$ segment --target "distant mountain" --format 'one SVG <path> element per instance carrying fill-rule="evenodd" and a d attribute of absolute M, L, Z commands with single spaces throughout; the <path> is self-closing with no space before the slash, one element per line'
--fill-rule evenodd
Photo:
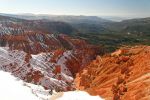
<path fill-rule="evenodd" d="M 112 33 L 116 32 L 121 33 L 125 32 L 138 33 L 149 33 L 150 29 L 149 31 L 150 22 L 150 18 L 145 18 L 133 19 L 123 20 L 128 18 L 112 17 L 105 17 L 101 18 L 96 16 L 81 16 L 57 15 L 43 15 L 25 14 L 21 14 L 17 15 L 11 14 L 0 14 L 1 15 L 3 15 L 16 18 L 28 20 L 42 20 L 46 22 L 64 22 L 66 25 L 68 22 L 68 26 L 70 25 L 78 31 L 75 32 L 84 33 L 100 33 L 98 34 L 105 33 Z M 110 21 L 112 20 L 106 20 L 105 18 L 109 19 L 113 18 L 120 19 L 120 22 Z"/>
<path fill-rule="evenodd" d="M 4 16 L 10 16 L 12 17 L 7 17 L 18 21 L 25 20 L 23 23 L 24 27 L 26 27 L 26 29 L 29 29 L 42 30 L 42 32 L 52 32 L 60 34 L 61 33 L 67 34 L 74 37 L 84 39 L 93 44 L 99 45 L 103 45 L 111 51 L 111 50 L 115 50 L 117 47 L 128 44 L 132 45 L 137 44 L 150 44 L 150 18 L 146 18 L 132 19 L 124 20 L 119 22 L 115 22 L 108 20 L 103 19 L 95 16 L 67 16 L 47 15 L 43 15 L 25 14 L 15 15 L 5 14 L 1 14 Z"/>
<path fill-rule="evenodd" d="M 63 22 L 56 21 L 40 20 L 27 20 L 13 17 L 3 16 L 1 14 L 0 19 L 0 28 L 1 28 L 0 32 L 1 30 L 0 34 L 10 34 L 8 33 L 14 34 L 12 33 L 18 34 L 18 33 L 20 34 L 24 32 L 24 30 L 33 31 L 31 30 L 42 31 L 48 33 L 48 32 L 59 33 L 70 34 L 76 31 L 77 30 L 73 28 L 70 24 Z"/>
<path fill-rule="evenodd" d="M 105 26 L 111 30 L 118 31 L 122 33 L 123 32 L 139 33 L 143 32 L 141 33 L 150 33 L 150 29 L 149 31 L 150 27 L 150 18 L 141 18 L 139 19 L 134 19 L 124 20 L 120 22 L 116 22 L 108 24 Z"/>
<path fill-rule="evenodd" d="M 112 21 L 100 18 L 101 17 L 93 16 L 73 16 L 69 15 L 71 16 L 67 15 L 42 15 L 26 14 L 21 14 L 17 15 L 9 14 L 0 14 L 1 15 L 17 18 L 22 19 L 35 21 L 33 20 L 42 20 L 46 22 L 61 22 L 71 24 L 69 25 L 76 29 L 76 32 L 73 33 L 99 33 L 106 32 L 109 31 L 102 26 L 103 24 L 104 26 L 104 24 L 112 22 Z M 72 33 L 74 32 L 69 32 Z M 69 31 L 69 28 L 68 29 Z"/>
<path fill-rule="evenodd" d="M 1 13 L 0 15 L 2 15 L 6 16 L 19 18 L 29 20 L 40 20 L 45 19 L 51 21 L 58 21 L 70 23 L 79 23 L 77 24 L 82 23 L 96 23 L 98 24 L 106 22 L 110 22 L 110 20 L 108 20 L 95 16 L 85 16 L 79 15 L 81 16 L 66 15 L 51 15 L 41 14 L 37 15 L 31 14 L 17 14 L 19 15 L 11 14 L 3 14 Z"/>
<path fill-rule="evenodd" d="M 111 16 L 101 16 L 101 18 L 109 20 L 116 22 L 120 22 L 124 20 L 131 19 L 130 17 L 123 17 Z"/>
<path fill-rule="evenodd" d="M 88 34 L 82 34 L 84 33 L 77 34 L 78 39 L 79 38 L 83 38 L 91 42 L 89 43 L 95 44 L 99 44 L 103 45 L 107 48 L 109 48 L 106 50 L 114 50 L 118 47 L 124 45 L 132 45 L 141 44 L 150 45 L 150 18 L 142 18 L 138 19 L 134 19 L 126 20 L 119 22 L 107 22 L 101 25 L 102 26 L 96 25 L 96 27 L 102 27 L 95 30 L 105 29 L 103 30 L 105 31 L 100 31 L 87 33 L 91 31 L 85 32 Z M 91 27 L 90 30 L 95 29 Z M 88 31 L 88 28 L 87 29 Z"/>

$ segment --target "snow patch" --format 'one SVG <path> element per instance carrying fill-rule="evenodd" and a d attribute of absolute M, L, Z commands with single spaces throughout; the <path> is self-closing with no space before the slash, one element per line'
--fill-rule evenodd
<path fill-rule="evenodd" d="M 17 80 L 17 79 L 10 74 L 6 72 L 0 71 L 0 80 L 4 80 L 0 82 L 0 100 L 105 100 L 103 99 L 98 96 L 91 96 L 87 93 L 83 91 L 77 91 L 63 92 L 57 93 L 54 91 L 53 90 L 53 95 L 50 95 L 50 90 L 46 90 L 41 86 L 36 85 L 28 83 L 25 83 L 22 81 Z"/>
<path fill-rule="evenodd" d="M 1 75 L 0 80 L 1 80 L 0 85 L 0 100 L 39 100 L 38 97 L 37 97 L 33 94 L 32 93 L 31 89 L 25 86 L 23 86 L 23 82 L 21 81 L 17 81 L 15 77 L 14 77 L 8 73 L 6 72 L 0 71 L 0 77 Z"/>
<path fill-rule="evenodd" d="M 96 96 L 92 96 L 87 93 L 83 91 L 72 91 L 68 92 L 64 92 L 53 94 L 51 98 L 49 99 L 52 100 L 105 100 L 101 98 L 102 97 Z"/>

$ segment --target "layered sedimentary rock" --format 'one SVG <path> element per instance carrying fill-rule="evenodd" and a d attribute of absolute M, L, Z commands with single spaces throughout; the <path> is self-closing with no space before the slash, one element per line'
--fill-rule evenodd
<path fill-rule="evenodd" d="M 0 16 L 0 69 L 11 73 L 18 78 L 27 82 L 37 84 L 42 86 L 46 89 L 53 89 L 57 91 L 63 91 L 74 90 L 73 81 L 76 73 L 77 73 L 87 65 L 95 58 L 97 54 L 101 52 L 99 49 L 99 47 L 88 44 L 86 41 L 79 39 L 72 38 L 64 34 L 60 34 L 52 33 L 48 29 L 50 28 L 48 22 L 40 21 L 30 21 Z M 58 22 L 54 24 L 62 24 Z"/>
<path fill-rule="evenodd" d="M 76 75 L 75 83 L 77 89 L 83 90 L 88 92 L 92 95 L 99 95 L 107 100 L 149 100 L 150 98 L 150 51 L 150 47 L 148 46 L 137 46 L 133 47 L 124 47 L 109 55 L 101 56 L 103 57 L 97 56 L 96 60 L 93 61 L 86 67 Z"/>

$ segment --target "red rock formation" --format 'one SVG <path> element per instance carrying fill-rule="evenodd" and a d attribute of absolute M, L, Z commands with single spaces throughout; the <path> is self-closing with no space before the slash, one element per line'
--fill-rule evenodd
<path fill-rule="evenodd" d="M 0 36 L 0 39 L 4 40 L 8 46 L 9 46 L 11 50 L 22 50 L 28 53 L 37 54 L 43 52 L 48 52 L 53 50 L 58 49 L 62 47 L 60 43 L 59 44 L 58 40 L 54 40 L 56 39 L 52 37 L 49 37 L 49 35 L 54 35 L 52 34 L 43 34 L 39 32 L 34 31 L 32 32 L 28 32 L 23 34 L 15 35 L 6 35 Z M 30 33 L 32 34 L 29 34 Z"/>
<path fill-rule="evenodd" d="M 35 84 L 39 83 L 40 79 L 44 77 L 44 75 L 39 71 L 32 71 L 28 73 L 25 78 L 27 79 L 27 82 L 29 82 L 33 81 L 34 85 Z"/>
<path fill-rule="evenodd" d="M 32 31 L 30 35 L 29 33 L 14 35 L 4 35 L 0 36 L 0 38 L 4 39 L 6 43 L 6 47 L 10 48 L 8 49 L 0 49 L 1 54 L 0 55 L 2 55 L 0 59 L 3 61 L 3 60 L 8 63 L 4 64 L 4 66 L 2 62 L 1 66 L 2 65 L 0 69 L 4 70 L 11 73 L 15 76 L 27 82 L 31 82 L 35 84 L 39 84 L 43 86 L 44 88 L 49 89 L 54 89 L 63 91 L 72 90 L 74 89 L 73 84 L 73 79 L 77 73 L 81 70 L 87 65 L 95 58 L 97 54 L 101 52 L 99 47 L 88 44 L 86 41 L 72 38 L 66 35 L 61 34 L 57 37 L 56 38 L 53 34 L 43 33 L 38 33 L 40 32 L 34 33 Z M 11 57 L 12 62 L 8 61 Z M 6 56 L 9 58 L 5 59 L 5 57 Z M 9 56 L 7 56 L 7 52 Z M 63 82 L 65 83 L 67 84 L 63 84 Z M 56 81 L 58 82 L 53 82 Z"/>
<path fill-rule="evenodd" d="M 98 46 L 88 44 L 85 40 L 75 39 L 63 34 L 60 34 L 59 39 L 61 41 L 62 45 L 69 47 L 71 49 L 72 47 L 73 54 L 72 52 L 73 56 L 73 57 L 70 58 L 72 59 L 67 59 L 66 63 L 65 63 L 66 65 L 69 69 L 73 75 L 74 77 L 75 75 L 75 74 L 81 70 L 86 66 L 93 60 L 91 59 L 95 59 L 96 55 L 101 54 L 103 54 L 103 48 Z"/>
<path fill-rule="evenodd" d="M 150 80 L 150 47 L 148 46 L 138 46 L 134 47 L 127 48 L 121 48 L 121 50 L 122 50 L 126 49 L 124 53 L 120 53 L 119 55 L 115 56 L 109 56 L 97 57 L 97 59 L 93 61 L 83 70 L 76 75 L 75 84 L 76 82 L 76 88 L 82 90 L 84 90 L 88 92 L 92 95 L 99 95 L 107 100 L 149 100 L 150 98 Z"/>
<path fill-rule="evenodd" d="M 59 49 L 52 51 L 54 52 L 53 56 L 50 60 L 50 62 L 56 63 L 59 57 L 63 55 L 64 51 L 65 50 Z"/>
<path fill-rule="evenodd" d="M 57 24 L 58 28 L 63 25 L 64 27 L 64 24 L 60 22 L 53 23 L 37 20 L 32 21 L 12 19 L 13 18 L 7 18 L 3 17 L 4 21 L 4 23 L 2 20 L 0 27 L 1 32 L 0 33 L 0 69 L 11 73 L 16 77 L 23 80 L 27 82 L 31 82 L 35 84 L 39 84 L 46 88 L 47 89 L 69 90 L 73 90 L 75 88 L 72 85 L 73 79 L 77 73 L 90 63 L 95 58 L 97 54 L 101 53 L 101 51 L 99 47 L 88 44 L 85 40 L 77 39 L 68 36 L 64 34 L 59 34 L 51 33 L 50 29 L 51 30 L 55 30 L 56 27 L 49 27 L 54 25 L 49 24 Z"/>
<path fill-rule="evenodd" d="M 61 66 L 60 65 L 56 65 L 54 71 L 52 72 L 56 75 L 61 73 Z"/>

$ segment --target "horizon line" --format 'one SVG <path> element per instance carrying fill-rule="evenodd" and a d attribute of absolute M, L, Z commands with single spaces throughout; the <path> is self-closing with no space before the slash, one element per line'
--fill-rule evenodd
<path fill-rule="evenodd" d="M 0 14 L 4 14 L 15 15 L 23 15 L 30 16 L 31 15 L 38 16 L 42 15 L 40 16 L 45 15 L 49 16 L 47 15 L 52 16 L 89 16 L 93 17 L 91 16 L 95 17 L 93 16 L 98 17 L 108 17 L 121 18 L 127 18 L 128 19 L 133 18 L 137 19 L 135 18 L 146 18 L 150 17 L 150 16 L 142 16 L 136 17 L 138 16 L 134 17 L 136 16 L 125 16 L 121 15 L 123 16 L 119 15 L 94 15 L 80 14 L 57 14 L 43 13 L 6 13 L 0 12 Z"/>

